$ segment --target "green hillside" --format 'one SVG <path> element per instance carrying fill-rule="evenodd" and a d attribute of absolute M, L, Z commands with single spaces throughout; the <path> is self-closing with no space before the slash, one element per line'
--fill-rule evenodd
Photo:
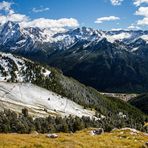
<path fill-rule="evenodd" d="M 148 94 L 141 94 L 143 95 L 139 95 L 139 96 L 134 98 L 130 100 L 129 101 L 130 104 L 136 107 L 145 113 L 148 114 Z"/>
<path fill-rule="evenodd" d="M 15 55 L 12 59 L 12 55 L 7 56 L 6 54 L 3 58 L 3 60 L 8 60 L 6 61 L 10 63 L 6 66 L 8 66 L 9 72 L 2 68 L 1 73 L 5 76 L 10 75 L 9 83 L 11 82 L 15 83 L 19 82 L 19 81 L 17 77 L 19 76 L 15 74 L 18 70 L 23 77 L 24 78 L 23 83 L 29 82 L 57 93 L 58 94 L 71 100 L 83 106 L 92 110 L 95 110 L 96 114 L 96 117 L 98 117 L 98 121 L 93 123 L 93 126 L 98 127 L 103 127 L 106 131 L 110 131 L 111 129 L 116 128 L 128 127 L 135 128 L 140 130 L 144 130 L 143 127 L 144 123 L 147 119 L 147 116 L 145 115 L 139 110 L 127 103 L 123 101 L 116 98 L 109 97 L 102 95 L 96 90 L 90 87 L 88 87 L 71 78 L 64 76 L 60 70 L 43 65 L 24 59 L 17 57 L 18 62 L 19 58 L 24 61 L 23 64 L 21 71 L 17 69 L 19 62 L 16 64 Z M 49 76 L 45 76 L 45 71 L 50 71 L 50 75 Z M 3 120 L 1 124 L 4 124 Z M 25 67 L 23 70 L 23 66 Z M 86 119 L 85 122 L 87 122 Z"/>

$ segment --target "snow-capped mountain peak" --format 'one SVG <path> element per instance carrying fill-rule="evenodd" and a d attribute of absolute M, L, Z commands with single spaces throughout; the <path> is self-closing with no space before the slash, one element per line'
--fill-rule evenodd
<path fill-rule="evenodd" d="M 139 45 L 135 43 L 137 40 L 141 39 L 147 43 L 148 39 L 148 31 L 137 30 L 137 31 L 120 30 L 116 31 L 103 31 L 97 30 L 90 28 L 84 27 L 57 33 L 49 29 L 41 29 L 36 27 L 22 28 L 19 24 L 12 22 L 9 21 L 3 25 L 2 29 L 0 33 L 0 45 L 4 47 L 5 49 L 10 51 L 22 53 L 23 52 L 35 52 L 38 50 L 43 50 L 44 44 L 48 45 L 49 48 L 54 48 L 54 50 L 66 50 L 74 46 L 79 42 L 79 43 L 83 44 L 84 49 L 85 48 L 89 46 L 94 46 L 98 44 L 101 40 L 105 39 L 112 44 L 116 42 L 118 42 L 124 46 L 124 49 L 134 52 L 132 51 L 136 51 L 131 48 L 139 48 Z M 135 46 L 133 47 L 134 42 Z"/>

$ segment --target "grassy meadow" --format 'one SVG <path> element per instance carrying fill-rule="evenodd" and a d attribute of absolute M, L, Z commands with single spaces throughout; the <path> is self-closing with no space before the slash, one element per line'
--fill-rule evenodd
<path fill-rule="evenodd" d="M 0 134 L 0 148 L 144 148 L 144 143 L 148 141 L 148 135 L 140 132 L 133 132 L 129 130 L 116 130 L 110 133 L 105 133 L 101 135 L 95 136 L 91 136 L 88 129 L 72 134 L 68 133 L 59 133 L 58 136 L 60 136 L 56 139 L 51 139 L 46 137 L 46 135 L 42 134 L 37 135 L 33 134 Z"/>

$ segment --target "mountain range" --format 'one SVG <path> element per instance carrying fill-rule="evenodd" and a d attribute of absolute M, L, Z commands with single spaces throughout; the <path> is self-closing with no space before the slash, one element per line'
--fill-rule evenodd
<path fill-rule="evenodd" d="M 70 76 L 78 80 L 86 85 L 91 86 L 95 88 L 100 91 L 111 92 L 144 92 L 148 91 L 148 50 L 147 52 L 148 44 L 148 31 L 138 30 L 129 30 L 107 31 L 97 30 L 90 28 L 83 27 L 59 33 L 55 33 L 48 29 L 42 29 L 34 27 L 22 28 L 19 24 L 9 21 L 2 26 L 0 32 L 0 50 L 5 52 L 9 52 L 23 56 L 42 63 L 61 69 L 65 75 Z"/>

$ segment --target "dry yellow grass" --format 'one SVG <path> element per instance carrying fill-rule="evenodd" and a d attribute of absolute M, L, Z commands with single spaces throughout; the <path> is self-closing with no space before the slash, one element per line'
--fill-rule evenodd
<path fill-rule="evenodd" d="M 72 134 L 59 133 L 59 138 L 55 139 L 46 138 L 46 136 L 42 134 L 37 135 L 29 134 L 30 135 L 24 134 L 0 134 L 0 148 L 138 148 L 143 147 L 144 143 L 148 141 L 148 135 L 147 135 L 143 133 L 134 133 L 129 130 L 117 130 L 110 133 L 106 133 L 98 136 L 90 136 L 89 132 L 87 132 L 91 130 L 85 130 Z"/>
<path fill-rule="evenodd" d="M 147 127 L 148 126 L 148 122 L 144 124 L 144 127 Z"/>

